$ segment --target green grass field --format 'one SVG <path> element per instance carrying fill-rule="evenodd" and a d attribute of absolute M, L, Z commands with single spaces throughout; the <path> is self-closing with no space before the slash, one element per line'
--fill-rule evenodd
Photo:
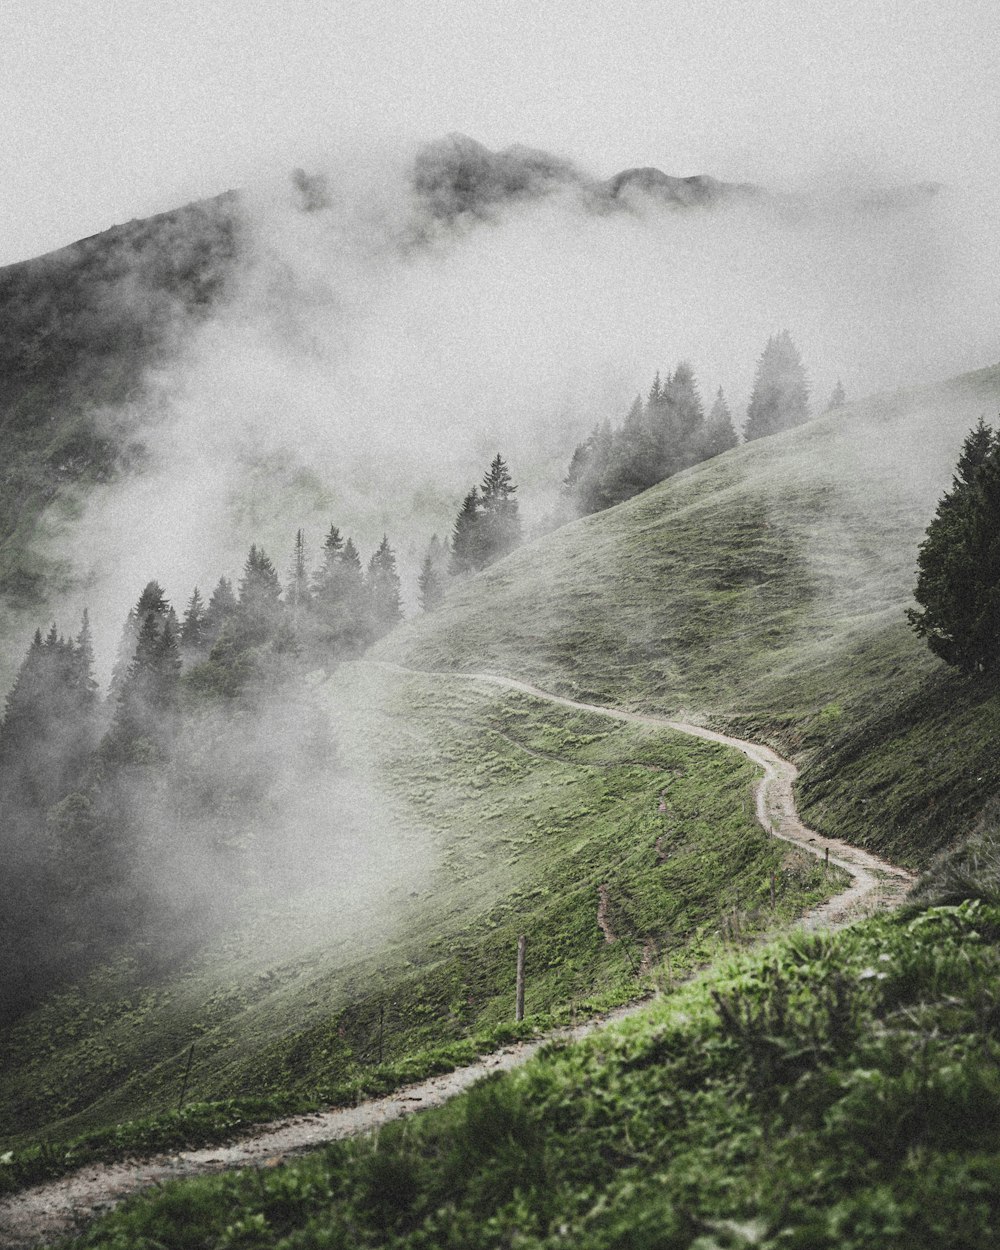
<path fill-rule="evenodd" d="M 1000 366 L 944 384 L 857 403 L 786 434 L 744 446 L 673 478 L 616 508 L 562 528 L 451 591 L 442 611 L 415 620 L 380 644 L 377 654 L 415 668 L 496 671 L 584 700 L 701 717 L 792 753 L 802 765 L 803 814 L 823 829 L 918 866 L 966 826 L 1000 784 L 1000 769 L 992 746 L 1000 718 L 995 691 L 950 675 L 907 628 L 902 614 L 911 601 L 917 546 L 951 475 L 964 435 L 981 414 L 992 420 L 1000 404 Z"/>
<path fill-rule="evenodd" d="M 130 1135 L 98 1135 L 95 1150 L 211 1136 L 212 1119 L 200 1111 L 186 1127 L 169 1114 L 180 1093 L 189 1047 L 196 1044 L 187 1101 L 239 1102 L 219 1109 L 217 1131 L 228 1134 L 235 1119 L 357 1097 L 471 1058 L 511 1034 L 517 934 L 529 935 L 527 1025 L 537 1027 L 627 1000 L 663 981 L 663 956 L 676 977 L 715 954 L 735 912 L 745 939 L 790 919 L 838 887 L 843 877 L 764 835 L 751 813 L 754 770 L 738 753 L 678 735 L 577 712 L 464 679 L 405 675 L 363 663 L 344 666 L 318 694 L 332 704 L 352 782 L 365 797 L 358 819 L 357 855 L 370 857 L 381 884 L 366 885 L 357 865 L 343 865 L 350 891 L 250 898 L 223 936 L 184 964 L 152 975 L 126 959 L 45 1002 L 0 1041 L 5 1147 L 69 1140 L 128 1119 L 143 1121 Z M 615 942 L 608 942 L 597 920 L 602 892 Z M 769 910 L 771 869 L 779 875 L 778 907 Z"/>
<path fill-rule="evenodd" d="M 999 789 L 997 688 L 949 673 L 905 627 L 917 546 L 969 427 L 1000 401 L 1000 366 L 938 387 L 874 399 L 702 465 L 607 513 L 561 528 L 451 591 L 439 612 L 413 621 L 377 647 L 374 657 L 426 672 L 347 664 L 316 693 L 330 704 L 358 802 L 347 821 L 360 857 L 291 899 L 249 898 L 221 940 L 155 977 L 126 961 L 47 1001 L 0 1041 L 7 1188 L 88 1158 L 222 1137 L 271 1112 L 357 1098 L 460 1062 L 512 1035 L 514 950 L 519 932 L 529 935 L 528 1028 L 624 1001 L 671 978 L 714 962 L 704 980 L 668 995 L 622 1029 L 546 1054 L 523 1072 L 483 1086 L 439 1113 L 275 1170 L 188 1183 L 135 1203 L 95 1228 L 85 1244 L 106 1247 L 533 1246 L 835 1247 L 994 1246 L 1000 1185 L 996 887 L 969 905 L 996 854 L 990 830 L 952 873 L 950 906 L 868 921 L 834 937 L 788 937 L 729 966 L 721 938 L 735 910 L 746 941 L 786 922 L 839 884 L 815 862 L 767 839 L 752 819 L 750 765 L 732 751 L 564 708 L 462 677 L 492 670 L 580 700 L 699 718 L 791 753 L 801 763 L 800 810 L 814 826 L 920 867 L 975 825 Z M 196 1043 L 186 1114 L 173 1113 L 191 1043 Z M 771 869 L 782 883 L 776 913 L 767 904 Z"/>
<path fill-rule="evenodd" d="M 482 1083 L 444 1108 L 391 1125 L 372 1137 L 337 1143 L 284 1166 L 169 1184 L 103 1219 L 74 1245 L 99 1250 L 186 1250 L 194 1246 L 295 1250 L 382 1246 L 468 1250 L 515 1246 L 530 1250 L 569 1245 L 585 1250 L 740 1250 L 800 1247 L 815 1250 L 991 1250 L 1000 1231 L 1000 1039 L 996 982 L 1000 969 L 1000 911 L 977 902 L 872 920 L 834 935 L 795 935 L 719 968 L 629 1020 L 573 1046 L 551 1045 L 524 1069 Z"/>

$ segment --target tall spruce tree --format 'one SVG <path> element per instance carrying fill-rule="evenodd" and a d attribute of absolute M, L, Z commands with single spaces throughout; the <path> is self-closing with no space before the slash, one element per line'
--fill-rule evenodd
<path fill-rule="evenodd" d="M 375 639 L 384 636 L 402 619 L 401 588 L 394 554 L 385 535 L 369 562 L 366 583 L 372 632 Z"/>
<path fill-rule="evenodd" d="M 680 361 L 662 391 L 662 402 L 665 409 L 663 428 L 666 436 L 658 465 L 661 479 L 698 461 L 704 427 L 704 412 L 693 370 L 689 362 Z"/>
<path fill-rule="evenodd" d="M 433 611 L 442 602 L 444 591 L 440 574 L 436 566 L 432 555 L 429 550 L 425 555 L 418 577 L 418 591 L 420 608 L 426 613 Z"/>
<path fill-rule="evenodd" d="M 253 543 L 248 554 L 240 581 L 237 618 L 240 626 L 240 644 L 244 646 L 260 645 L 277 635 L 282 613 L 281 593 L 282 589 L 274 565 L 263 549 Z"/>
<path fill-rule="evenodd" d="M 300 623 L 303 613 L 308 609 L 311 599 L 307 561 L 306 545 L 304 532 L 300 527 L 297 531 L 293 549 L 292 562 L 285 591 L 285 600 L 292 614 L 293 621 L 297 628 Z"/>
<path fill-rule="evenodd" d="M 221 576 L 210 598 L 205 613 L 203 627 L 205 645 L 210 647 L 217 641 L 226 625 L 235 618 L 238 608 L 238 602 L 231 582 L 226 576 Z"/>
<path fill-rule="evenodd" d="M 787 330 L 770 338 L 758 362 L 744 429 L 744 438 L 748 441 L 781 432 L 801 424 L 808 419 L 808 388 L 805 370 L 798 351 Z"/>
<path fill-rule="evenodd" d="M 909 609 L 906 616 L 915 631 L 941 659 L 967 673 L 996 671 L 1000 666 L 1000 436 L 981 420 L 964 441 L 951 488 L 942 498 L 918 554 L 918 579 L 914 594 L 921 610 Z"/>
<path fill-rule="evenodd" d="M 518 488 L 514 483 L 506 463 L 498 452 L 487 470 L 481 488 L 483 543 L 480 568 L 511 552 L 521 542 L 521 526 L 515 494 Z"/>
<path fill-rule="evenodd" d="M 203 649 L 207 641 L 206 614 L 206 608 L 198 588 L 195 587 L 186 607 L 180 630 L 180 641 L 185 649 L 192 652 L 197 652 Z"/>
<path fill-rule="evenodd" d="M 136 615 L 140 621 L 135 651 L 117 697 L 117 707 L 105 745 L 110 757 L 127 761 L 145 761 L 151 749 L 161 751 L 172 733 L 181 666 L 177 621 L 157 584 L 151 582 L 144 591 L 137 606 Z M 140 618 L 139 607 L 145 608 Z"/>
<path fill-rule="evenodd" d="M 731 449 L 737 445 L 738 439 L 733 423 L 730 410 L 721 387 L 720 387 L 706 421 L 702 441 L 702 459 L 707 459 Z"/>
<path fill-rule="evenodd" d="M 463 500 L 461 508 L 454 525 L 451 546 L 451 572 L 458 575 L 474 572 L 482 566 L 481 557 L 483 546 L 481 523 L 482 519 L 482 509 L 477 486 L 473 486 Z"/>
<path fill-rule="evenodd" d="M 338 573 L 341 566 L 341 554 L 344 548 L 344 540 L 337 526 L 331 525 L 324 540 L 321 563 L 312 581 L 312 592 L 319 600 L 337 596 Z"/>
<path fill-rule="evenodd" d="M 371 641 L 371 626 L 368 600 L 360 556 L 352 538 L 344 539 L 336 527 L 332 525 L 324 543 L 322 563 L 313 580 L 313 611 L 311 615 L 309 648 L 314 659 L 323 664 L 331 663 L 342 657 L 357 654 Z"/>

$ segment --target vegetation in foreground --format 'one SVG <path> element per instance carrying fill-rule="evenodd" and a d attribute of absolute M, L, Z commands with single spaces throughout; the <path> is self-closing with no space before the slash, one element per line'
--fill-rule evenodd
<path fill-rule="evenodd" d="M 528 1025 L 537 1027 L 620 1003 L 655 985 L 657 955 L 668 955 L 674 977 L 716 954 L 722 935 L 747 939 L 789 919 L 841 886 L 842 875 L 765 836 L 754 819 L 749 789 L 756 771 L 735 752 L 676 735 L 565 709 L 462 679 L 405 675 L 360 662 L 342 667 L 325 688 L 346 762 L 357 782 L 354 829 L 332 829 L 312 847 L 317 890 L 293 892 L 284 900 L 250 894 L 233 914 L 225 938 L 185 961 L 153 971 L 122 960 L 39 1006 L 0 1039 L 6 1142 L 19 1151 L 99 1133 L 70 1152 L 18 1154 L 24 1179 L 86 1158 L 150 1145 L 224 1138 L 251 1118 L 332 1102 L 349 1102 L 463 1062 L 507 1039 L 513 1014 L 513 959 L 519 932 L 529 934 Z M 222 1105 L 174 1117 L 191 1042 L 197 1043 L 186 1098 Z M 351 862 L 350 846 L 372 846 L 378 862 Z M 774 912 L 769 897 L 772 869 L 779 887 Z M 124 1121 L 139 1121 L 118 1134 L 102 1131 Z"/>
<path fill-rule="evenodd" d="M 466 1250 L 499 1246 L 727 1250 L 750 1248 L 988 1250 L 1000 1234 L 1000 911 L 995 881 L 988 902 L 976 899 L 873 919 L 832 935 L 792 934 L 659 1000 L 643 1014 L 574 1046 L 552 1044 L 524 1069 L 481 1084 L 443 1109 L 390 1126 L 373 1137 L 333 1145 L 283 1166 L 173 1184 L 127 1203 L 72 1244 L 97 1250 L 180 1250 L 184 1248 L 454 1247 Z"/>

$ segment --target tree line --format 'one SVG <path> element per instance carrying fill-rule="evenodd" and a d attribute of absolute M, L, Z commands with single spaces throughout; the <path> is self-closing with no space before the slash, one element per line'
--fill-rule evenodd
<path fill-rule="evenodd" d="M 563 485 L 563 497 L 576 515 L 586 515 L 620 503 L 678 472 L 733 448 L 739 441 L 730 409 L 721 386 L 706 415 L 692 366 L 683 360 L 663 379 L 657 374 L 645 399 L 638 394 L 620 426 L 613 427 L 608 419 L 598 425 L 573 453 Z M 758 360 L 743 435 L 746 442 L 796 427 L 809 419 L 809 387 L 801 357 L 787 330 L 770 338 Z M 844 389 L 838 382 L 827 409 L 844 404 Z"/>
<path fill-rule="evenodd" d="M 271 821 L 267 844 L 249 847 L 250 831 L 268 816 L 260 810 L 279 772 L 293 774 L 303 786 L 316 784 L 316 766 L 327 772 L 336 766 L 336 744 L 328 723 L 301 694 L 306 672 L 358 655 L 402 619 L 397 561 L 386 537 L 364 567 L 354 542 L 331 525 L 316 568 L 310 571 L 304 534 L 298 531 L 285 585 L 264 549 L 252 545 L 236 585 L 223 575 L 206 603 L 196 587 L 179 618 L 158 581 L 149 581 L 127 615 L 106 699 L 99 692 L 91 627 L 86 611 L 75 637 L 36 631 L 6 700 L 0 731 L 0 799 L 4 812 L 4 872 L 0 889 L 0 934 L 7 958 L 0 996 L 0 1013 L 15 1017 L 62 977 L 83 971 L 126 944 L 165 949 L 178 931 L 178 909 L 190 912 L 191 930 L 196 932 L 209 900 L 238 889 L 245 871 L 264 860 L 284 874 L 280 813 Z M 158 882 L 164 874 L 186 880 L 166 911 Z M 190 865 L 209 861 L 226 871 L 201 881 Z"/>

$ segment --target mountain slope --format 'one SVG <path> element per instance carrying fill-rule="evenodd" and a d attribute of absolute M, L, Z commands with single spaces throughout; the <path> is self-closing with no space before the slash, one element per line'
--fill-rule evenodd
<path fill-rule="evenodd" d="M 197 1045 L 188 1098 L 257 1100 L 255 1115 L 377 1092 L 492 1047 L 514 1017 L 512 961 L 519 933 L 530 935 L 527 1011 L 535 1024 L 630 999 L 649 982 L 656 951 L 668 951 L 674 974 L 712 953 L 733 911 L 743 934 L 760 933 L 840 889 L 845 876 L 766 836 L 754 818 L 749 786 L 757 771 L 733 751 L 653 727 L 629 724 L 464 679 L 403 674 L 361 662 L 344 666 L 315 693 L 336 717 L 350 783 L 347 811 L 321 813 L 310 858 L 295 867 L 310 880 L 305 889 L 265 882 L 225 915 L 226 923 L 194 953 L 157 967 L 130 955 L 51 996 L 0 1036 L 0 1109 L 7 1145 L 40 1135 L 56 1140 L 170 1107 L 179 1096 L 189 1047 Z M 772 869 L 778 882 L 774 908 L 769 898 Z"/>
<path fill-rule="evenodd" d="M 1000 726 L 1000 708 L 991 689 L 948 673 L 906 628 L 903 617 L 913 587 L 916 550 L 970 424 L 1000 406 L 1000 366 L 945 383 L 855 404 L 783 435 L 746 445 L 674 478 L 619 507 L 577 522 L 527 547 L 450 593 L 443 611 L 414 621 L 380 645 L 379 655 L 411 667 L 487 670 L 524 677 L 573 697 L 700 716 L 793 751 L 804 765 L 801 789 L 804 813 L 818 828 L 917 864 L 967 826 L 1000 786 L 1000 767 L 988 745 Z"/>

